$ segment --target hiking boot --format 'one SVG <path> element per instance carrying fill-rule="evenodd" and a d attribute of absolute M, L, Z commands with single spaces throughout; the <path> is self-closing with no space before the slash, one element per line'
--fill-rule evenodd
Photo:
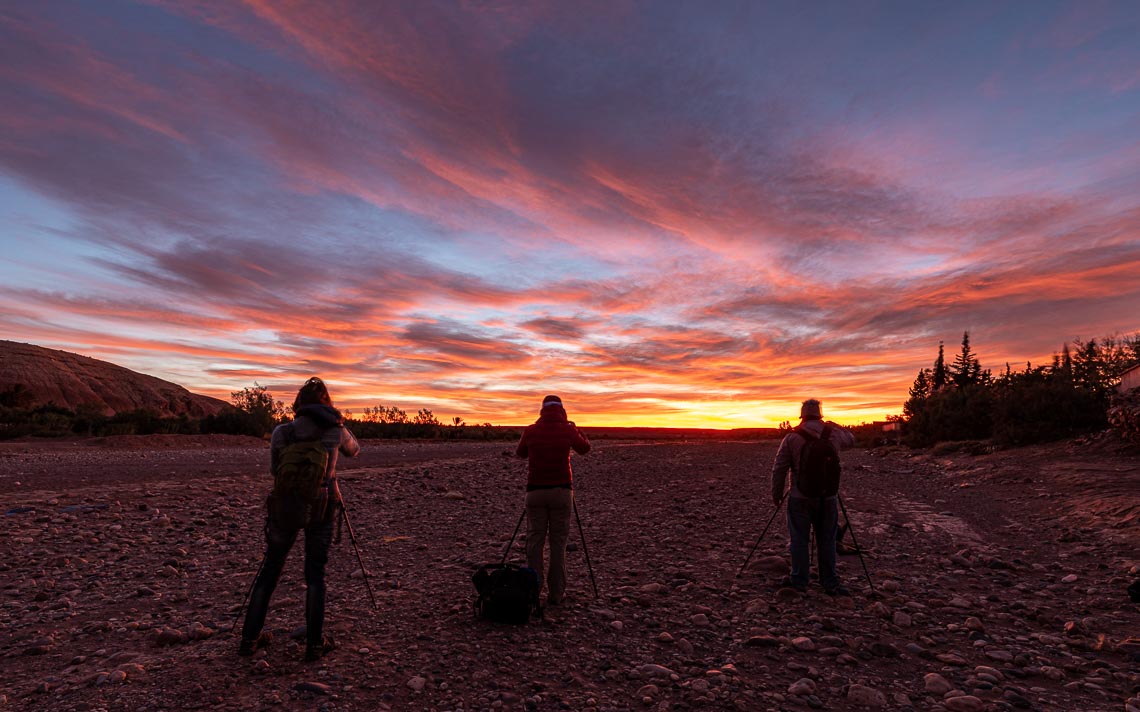
<path fill-rule="evenodd" d="M 317 661 L 329 653 L 335 650 L 336 646 L 331 636 L 326 635 L 320 644 L 307 644 L 304 659 L 307 662 Z"/>
<path fill-rule="evenodd" d="M 264 631 L 255 639 L 242 639 L 239 644 L 238 655 L 245 657 L 251 656 L 258 650 L 268 647 L 272 639 L 272 635 L 268 631 Z"/>
<path fill-rule="evenodd" d="M 793 581 L 790 577 L 785 577 L 778 583 L 778 588 L 791 588 L 798 592 L 803 593 L 808 589 L 806 584 Z"/>
<path fill-rule="evenodd" d="M 847 588 L 840 584 L 824 589 L 824 593 L 829 596 L 851 597 L 851 593 Z"/>

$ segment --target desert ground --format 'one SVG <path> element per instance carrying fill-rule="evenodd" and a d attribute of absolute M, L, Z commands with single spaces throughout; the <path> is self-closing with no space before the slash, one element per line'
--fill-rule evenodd
<path fill-rule="evenodd" d="M 480 563 L 498 560 L 522 511 L 524 464 L 512 457 L 513 443 L 365 441 L 361 457 L 342 462 L 342 487 L 378 607 L 374 611 L 347 533 L 330 555 L 328 625 L 339 648 L 319 663 L 302 663 L 303 597 L 302 546 L 295 547 L 269 612 L 272 646 L 252 658 L 239 658 L 232 626 L 262 556 L 263 500 L 269 486 L 267 445 L 254 439 L 156 436 L 61 442 L 0 442 L 0 583 L 4 613 L 0 621 L 0 708 L 50 710 L 280 709 L 285 710 L 999 710 L 1130 710 L 1140 705 L 1140 610 L 1124 590 L 1140 573 L 1140 454 L 1104 438 L 983 454 L 915 452 L 898 447 L 845 452 L 843 495 L 874 591 L 855 556 L 840 556 L 840 571 L 854 596 L 830 599 L 814 584 L 805 595 L 776 586 L 786 571 L 786 535 L 780 515 L 740 577 L 735 577 L 772 512 L 768 475 L 777 442 L 670 442 L 596 441 L 594 452 L 574 460 L 578 510 L 600 597 L 594 597 L 577 527 L 572 534 L 569 601 L 524 627 L 495 624 L 473 618 L 471 574 Z M 523 559 L 522 541 L 515 541 L 511 560 Z"/>

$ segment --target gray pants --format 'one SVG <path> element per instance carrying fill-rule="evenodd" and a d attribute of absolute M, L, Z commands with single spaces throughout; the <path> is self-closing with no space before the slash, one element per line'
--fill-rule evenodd
<path fill-rule="evenodd" d="M 562 598 L 566 587 L 565 553 L 570 530 L 570 522 L 573 506 L 573 490 L 566 488 L 531 490 L 526 494 L 526 508 L 528 523 L 526 548 L 528 565 L 538 573 L 541 588 L 544 582 L 548 588 L 548 602 L 558 603 Z M 544 577 L 544 548 L 548 534 L 550 542 L 550 562 L 549 573 Z"/>

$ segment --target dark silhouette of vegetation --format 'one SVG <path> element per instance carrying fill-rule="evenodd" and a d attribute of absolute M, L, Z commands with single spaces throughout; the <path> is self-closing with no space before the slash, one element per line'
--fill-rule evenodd
<path fill-rule="evenodd" d="M 0 440 L 27 436 L 48 437 L 172 434 L 222 434 L 266 437 L 276 425 L 289 419 L 284 403 L 274 399 L 267 387 L 256 384 L 231 393 L 232 406 L 197 420 L 184 415 L 177 417 L 159 417 L 154 411 L 138 410 L 105 415 L 101 406 L 81 405 L 73 410 L 51 404 L 32 408 L 32 395 L 20 384 L 0 393 Z M 364 408 L 361 419 L 353 419 L 351 411 L 345 411 L 346 424 L 359 438 L 487 440 L 518 440 L 519 429 L 494 426 L 490 423 L 467 424 L 462 417 L 454 417 L 445 425 L 428 409 L 421 409 L 412 417 L 398 408 L 378 405 L 374 408 Z"/>
<path fill-rule="evenodd" d="M 106 415 L 100 407 L 88 404 L 80 405 L 74 410 L 51 404 L 31 408 L 17 408 L 0 406 L 0 438 L 13 438 L 26 436 L 43 437 L 67 437 L 71 436 L 102 437 L 117 435 L 182 434 L 194 434 L 199 432 L 199 422 L 184 415 L 177 417 L 161 417 L 152 410 L 141 409 Z"/>
<path fill-rule="evenodd" d="M 230 393 L 233 407 L 203 418 L 201 422 L 201 432 L 208 433 L 243 435 L 262 437 L 269 435 L 275 426 L 286 419 L 286 410 L 282 401 L 275 400 L 267 387 L 259 385 L 255 382 L 254 386 Z"/>
<path fill-rule="evenodd" d="M 1140 361 L 1140 334 L 1084 342 L 1078 339 L 1071 346 L 1066 343 L 1050 365 L 1035 367 L 1028 363 L 1023 371 L 1013 371 L 1007 363 L 1004 373 L 996 377 L 982 367 L 972 349 L 967 331 L 963 336 L 961 350 L 948 369 L 944 363 L 942 342 L 933 368 L 919 370 L 903 409 L 906 424 L 905 435 L 908 444 L 925 447 L 944 441 L 992 440 L 1002 445 L 1017 445 L 1055 440 L 1105 428 L 1107 407 L 1122 373 Z"/>
<path fill-rule="evenodd" d="M 421 409 L 411 419 L 404 410 L 379 404 L 372 408 L 364 408 L 360 419 L 351 419 L 351 413 L 346 414 L 348 426 L 358 438 L 417 439 L 506 440 L 517 439 L 521 434 L 517 429 L 498 427 L 486 422 L 480 425 L 466 424 L 462 417 L 453 417 L 450 424 L 444 425 L 429 409 Z"/>

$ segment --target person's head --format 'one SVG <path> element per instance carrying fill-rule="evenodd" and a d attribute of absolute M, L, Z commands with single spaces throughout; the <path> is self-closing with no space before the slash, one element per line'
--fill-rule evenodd
<path fill-rule="evenodd" d="M 540 418 L 560 420 L 567 420 L 568 418 L 560 397 L 556 395 L 548 395 L 544 397 L 540 411 Z"/>
<path fill-rule="evenodd" d="M 320 378 L 316 377 L 312 377 L 300 388 L 291 408 L 296 412 L 301 408 L 308 405 L 323 405 L 332 406 L 332 402 L 326 386 Z"/>
<path fill-rule="evenodd" d="M 801 419 L 806 421 L 811 420 L 822 420 L 822 413 L 821 402 L 817 399 L 809 399 L 804 401 L 801 406 Z"/>

